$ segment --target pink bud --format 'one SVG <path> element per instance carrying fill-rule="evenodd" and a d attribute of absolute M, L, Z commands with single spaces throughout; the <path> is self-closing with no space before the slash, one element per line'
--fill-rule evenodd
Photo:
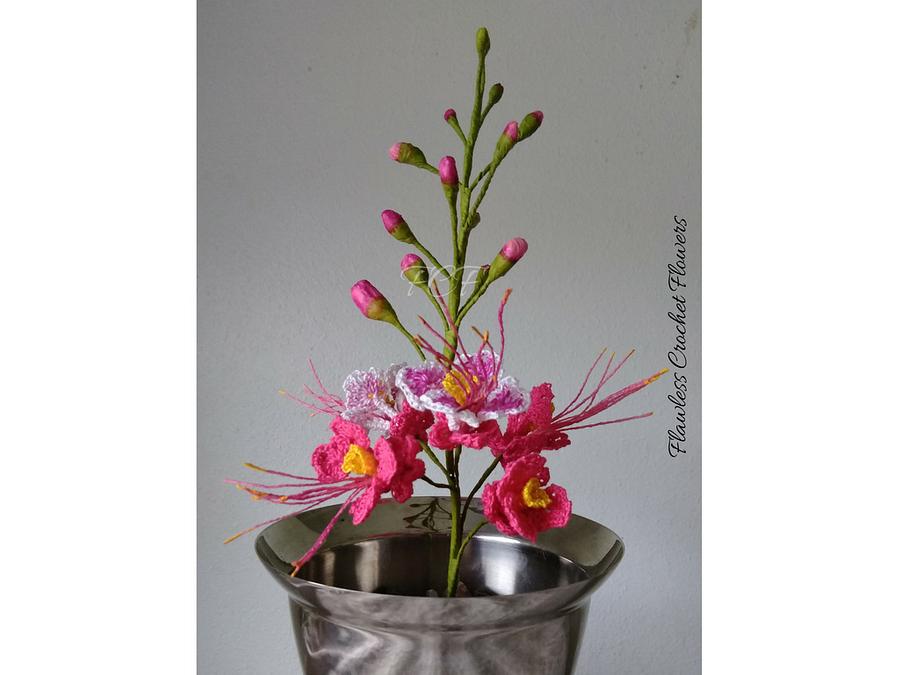
<path fill-rule="evenodd" d="M 427 289 L 429 278 L 428 270 L 424 262 L 418 255 L 410 253 L 403 257 L 400 265 L 403 276 L 409 281 L 420 288 Z"/>
<path fill-rule="evenodd" d="M 422 168 L 432 168 L 427 165 L 427 161 L 423 152 L 419 148 L 408 142 L 398 142 L 391 146 L 389 150 L 389 154 L 392 159 L 400 163 L 413 165 Z"/>
<path fill-rule="evenodd" d="M 531 114 L 537 118 L 539 124 L 542 123 L 543 119 L 544 116 L 542 112 L 538 110 L 539 111 L 533 111 Z"/>
<path fill-rule="evenodd" d="M 359 280 L 351 289 L 351 297 L 364 316 L 371 319 L 393 322 L 397 321 L 396 315 L 392 307 L 385 297 L 367 280 Z"/>
<path fill-rule="evenodd" d="M 400 214 L 392 210 L 386 210 L 381 213 L 384 226 L 388 233 L 393 234 L 396 229 L 404 220 Z"/>
<path fill-rule="evenodd" d="M 416 239 L 402 216 L 398 213 L 392 210 L 386 210 L 381 213 L 383 223 L 386 231 L 393 237 L 399 241 L 412 244 L 416 243 Z"/>
<path fill-rule="evenodd" d="M 441 159 L 438 166 L 440 179 L 444 185 L 455 186 L 459 183 L 455 160 L 452 156 L 446 156 Z"/>
<path fill-rule="evenodd" d="M 514 143 L 518 140 L 519 131 L 517 122 L 513 120 L 508 123 L 504 129 L 504 134 L 508 139 Z"/>
<path fill-rule="evenodd" d="M 510 240 L 502 247 L 500 254 L 510 262 L 516 262 L 524 256 L 528 249 L 528 245 L 525 239 L 517 237 Z"/>
<path fill-rule="evenodd" d="M 457 116 L 456 112 L 454 109 L 450 108 L 445 111 L 444 115 L 444 119 L 447 123 L 452 118 L 456 118 Z"/>
<path fill-rule="evenodd" d="M 406 272 L 409 268 L 413 267 L 424 266 L 424 262 L 417 254 L 409 253 L 402 258 L 401 263 L 401 271 Z"/>
<path fill-rule="evenodd" d="M 522 238 L 514 238 L 505 243 L 492 262 L 487 277 L 487 282 L 489 283 L 505 275 L 525 254 L 528 248 L 526 240 Z"/>

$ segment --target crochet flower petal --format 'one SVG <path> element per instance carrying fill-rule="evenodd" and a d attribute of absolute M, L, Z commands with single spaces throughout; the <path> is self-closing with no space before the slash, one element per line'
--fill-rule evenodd
<path fill-rule="evenodd" d="M 317 474 L 318 479 L 322 482 L 335 482 L 347 477 L 341 468 L 348 446 L 338 437 L 333 437 L 329 442 L 318 446 L 313 452 L 311 462 Z"/>
<path fill-rule="evenodd" d="M 353 525 L 359 525 L 367 518 L 378 503 L 381 492 L 377 481 L 372 481 L 362 494 L 354 502 L 350 508 Z"/>
<path fill-rule="evenodd" d="M 478 415 L 480 419 L 496 419 L 500 416 L 515 414 L 525 411 L 529 404 L 529 395 L 519 387 L 517 380 L 511 377 L 504 377 L 499 381 L 497 386 L 487 397 Z"/>
<path fill-rule="evenodd" d="M 391 421 L 389 427 L 390 436 L 410 436 L 422 440 L 426 440 L 427 429 L 434 423 L 434 416 L 431 411 L 419 411 L 411 407 L 408 402 L 403 401 L 401 410 Z"/>
<path fill-rule="evenodd" d="M 440 388 L 447 371 L 440 363 L 429 361 L 416 366 L 400 368 L 396 376 L 396 384 L 411 406 L 418 411 L 426 409 L 421 400 L 422 396 L 430 391 Z"/>
<path fill-rule="evenodd" d="M 420 449 L 420 445 L 416 439 L 410 436 L 400 437 L 380 438 L 377 442 L 375 448 L 375 455 L 378 461 L 378 469 L 375 479 L 377 483 L 383 491 L 390 490 L 395 499 L 401 503 L 407 500 L 413 493 L 413 482 L 425 474 L 425 463 L 416 457 Z"/>
<path fill-rule="evenodd" d="M 428 433 L 428 438 L 431 445 L 440 449 L 448 450 L 460 445 L 475 449 L 480 449 L 491 445 L 499 441 L 501 434 L 499 426 L 495 420 L 490 420 L 482 423 L 476 428 L 464 423 L 459 424 L 456 430 L 450 428 L 447 416 L 438 412 L 434 423 Z"/>

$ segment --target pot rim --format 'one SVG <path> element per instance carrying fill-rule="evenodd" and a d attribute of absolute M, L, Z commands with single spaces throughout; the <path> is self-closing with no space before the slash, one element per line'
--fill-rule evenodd
<path fill-rule="evenodd" d="M 615 569 L 624 555 L 624 542 L 614 531 L 592 520 L 573 513 L 567 527 L 547 530 L 539 534 L 535 542 L 501 533 L 489 522 L 473 538 L 482 541 L 503 541 L 544 550 L 574 565 L 587 576 L 583 579 L 553 588 L 492 596 L 446 597 L 415 596 L 357 590 L 291 576 L 284 569 L 290 569 L 290 561 L 283 559 L 268 542 L 281 537 L 292 522 L 297 544 L 295 548 L 300 554 L 310 546 L 321 531 L 310 526 L 310 521 L 327 522 L 341 505 L 332 505 L 316 508 L 269 525 L 256 536 L 254 548 L 262 563 L 295 600 L 303 602 L 306 590 L 319 594 L 339 594 L 345 597 L 401 599 L 405 601 L 442 601 L 451 605 L 462 603 L 488 604 L 512 598 L 558 595 L 563 588 L 574 593 L 565 593 L 582 599 L 603 582 Z M 386 537 L 399 536 L 449 535 L 449 518 L 445 522 L 437 521 L 428 527 L 401 526 L 399 522 L 385 531 L 385 523 L 407 517 L 425 500 L 437 505 L 450 504 L 450 497 L 428 495 L 413 497 L 401 504 L 392 499 L 382 500 L 370 518 L 357 526 L 351 525 L 345 513 L 317 554 L 343 546 Z M 474 498 L 469 512 L 481 513 L 481 498 Z M 307 529 L 297 530 L 298 522 Z M 297 555 L 291 554 L 289 558 L 296 559 Z"/>

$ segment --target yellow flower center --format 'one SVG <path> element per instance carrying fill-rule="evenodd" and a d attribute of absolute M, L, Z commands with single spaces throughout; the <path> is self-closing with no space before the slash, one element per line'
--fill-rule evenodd
<path fill-rule="evenodd" d="M 350 444 L 342 463 L 342 471 L 348 474 L 353 473 L 370 476 L 376 474 L 377 464 L 376 459 L 372 451 L 355 444 Z"/>
<path fill-rule="evenodd" d="M 465 404 L 467 396 L 471 391 L 471 386 L 468 380 L 464 376 L 449 371 L 442 381 L 443 387 L 456 401 L 460 406 Z M 475 376 L 472 376 L 473 383 L 477 384 L 479 379 Z"/>
<path fill-rule="evenodd" d="M 532 477 L 526 483 L 522 491 L 522 498 L 525 505 L 531 508 L 547 508 L 551 503 L 551 499 L 548 493 L 542 488 L 538 478 Z"/>

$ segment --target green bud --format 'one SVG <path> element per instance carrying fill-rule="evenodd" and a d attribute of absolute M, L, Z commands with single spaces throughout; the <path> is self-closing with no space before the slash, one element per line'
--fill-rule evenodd
<path fill-rule="evenodd" d="M 408 254 L 401 260 L 401 271 L 406 279 L 416 286 L 427 290 L 429 281 L 429 274 L 428 269 L 423 260 L 418 256 L 414 254 Z"/>
<path fill-rule="evenodd" d="M 490 89 L 488 95 L 488 104 L 492 106 L 501 100 L 504 92 L 504 89 L 501 83 L 495 83 Z"/>
<path fill-rule="evenodd" d="M 427 160 L 422 150 L 408 142 L 397 142 L 389 150 L 389 154 L 391 158 L 399 163 L 408 164 L 422 168 L 427 167 Z"/>
<path fill-rule="evenodd" d="M 514 121 L 510 121 L 506 126 L 497 143 L 494 154 L 493 161 L 495 166 L 501 162 L 519 139 L 518 123 Z"/>
<path fill-rule="evenodd" d="M 543 118 L 543 113 L 540 111 L 533 111 L 523 118 L 519 125 L 519 141 L 524 140 L 532 135 L 541 125 Z"/>
<path fill-rule="evenodd" d="M 486 56 L 490 48 L 490 40 L 488 30 L 484 27 L 480 27 L 476 33 L 476 49 L 478 54 L 482 59 Z"/>

